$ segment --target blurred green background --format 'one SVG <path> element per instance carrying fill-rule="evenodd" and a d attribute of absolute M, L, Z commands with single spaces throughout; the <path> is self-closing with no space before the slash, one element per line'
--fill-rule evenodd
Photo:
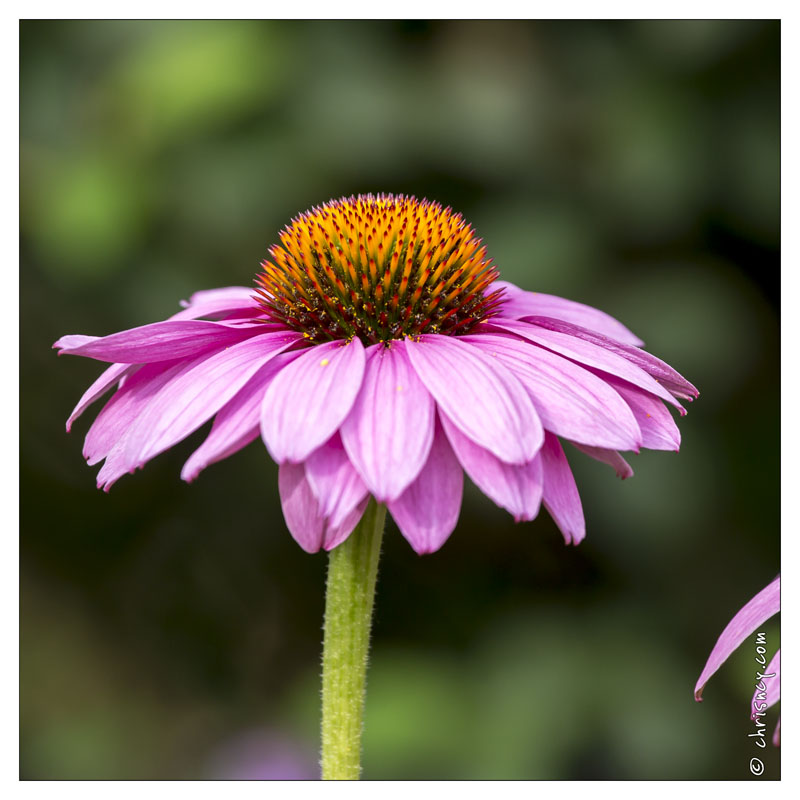
<path fill-rule="evenodd" d="M 93 410 L 66 436 L 63 422 L 100 367 L 95 361 L 56 358 L 50 344 L 63 333 L 104 334 L 165 318 L 195 289 L 250 284 L 267 247 L 292 215 L 326 199 L 359 192 L 405 192 L 451 205 L 475 225 L 506 280 L 596 305 L 624 321 L 702 390 L 682 424 L 681 454 L 645 452 L 631 460 L 637 475 L 622 484 L 609 468 L 570 451 L 587 518 L 588 538 L 579 548 L 566 548 L 548 515 L 519 526 L 469 485 L 458 528 L 440 553 L 420 559 L 390 524 L 380 573 L 365 736 L 365 778 L 745 779 L 751 755 L 764 758 L 767 778 L 779 777 L 779 750 L 756 751 L 748 738 L 753 646 L 746 643 L 708 685 L 702 706 L 692 700 L 693 685 L 716 638 L 733 613 L 779 572 L 779 23 L 738 21 L 566 22 L 33 22 L 21 23 L 21 775 L 28 779 L 83 778 L 313 777 L 315 771 L 325 555 L 306 556 L 288 536 L 279 510 L 276 468 L 258 443 L 210 469 L 191 487 L 179 481 L 180 466 L 205 435 L 201 431 L 103 495 L 80 455 Z M 778 646 L 778 623 L 767 625 L 770 653 Z"/>

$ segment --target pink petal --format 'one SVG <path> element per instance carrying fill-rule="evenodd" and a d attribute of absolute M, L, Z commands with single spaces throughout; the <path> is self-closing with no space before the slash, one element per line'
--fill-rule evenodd
<path fill-rule="evenodd" d="M 403 342 L 397 341 L 388 348 L 381 344 L 370 346 L 367 350 L 363 384 L 350 413 L 342 425 L 341 436 L 348 455 L 374 497 L 380 502 L 396 499 L 419 474 L 427 458 L 433 438 L 434 424 L 434 402 L 409 362 Z"/>
<path fill-rule="evenodd" d="M 231 455 L 244 447 L 259 436 L 260 412 L 267 387 L 280 370 L 298 356 L 297 352 L 279 354 L 272 359 L 255 374 L 251 379 L 216 415 L 209 435 L 195 452 L 188 459 L 181 472 L 181 478 L 188 482 L 195 480 L 199 473 L 207 467 Z"/>
<path fill-rule="evenodd" d="M 621 355 L 583 338 L 544 328 L 534 324 L 497 318 L 492 318 L 491 325 L 516 334 L 550 350 L 584 365 L 600 370 L 622 379 L 651 393 L 682 409 L 680 405 L 669 392 L 646 372 Z"/>
<path fill-rule="evenodd" d="M 65 354 L 89 357 L 102 361 L 130 364 L 147 363 L 193 357 L 214 348 L 231 345 L 262 332 L 258 326 L 235 326 L 217 322 L 194 320 L 168 320 L 131 329 L 102 337 L 92 337 L 73 335 L 62 337 L 53 346 L 60 349 L 59 355 Z"/>
<path fill-rule="evenodd" d="M 537 516 L 541 502 L 543 483 L 542 465 L 538 454 L 532 461 L 524 465 L 512 465 L 501 461 L 488 451 L 476 444 L 462 433 L 445 415 L 441 414 L 442 425 L 450 443 L 461 465 L 476 485 L 499 506 L 509 511 L 517 521 L 532 520 Z"/>
<path fill-rule="evenodd" d="M 237 344 L 204 359 L 166 384 L 146 407 L 127 438 L 126 457 L 129 469 L 139 466 L 180 441 L 202 425 L 235 396 L 268 361 L 301 339 L 300 334 L 293 332 L 276 332 L 261 335 Z"/>
<path fill-rule="evenodd" d="M 365 356 L 361 341 L 355 338 L 346 345 L 338 341 L 313 346 L 307 349 L 272 382 L 267 391 L 262 408 L 261 426 L 262 436 L 271 455 L 278 463 L 303 461 L 334 434 L 350 412 L 363 379 Z"/>
<path fill-rule="evenodd" d="M 207 362 L 211 356 L 224 352 L 216 349 L 189 361 L 161 362 L 145 365 L 138 371 L 129 376 L 120 390 L 111 398 L 88 432 L 84 448 L 84 455 L 90 465 L 105 457 L 105 461 L 97 477 L 97 486 L 107 492 L 116 481 L 127 473 L 131 473 L 145 462 L 139 460 L 138 451 L 148 445 L 148 440 L 141 435 L 142 425 L 153 421 L 152 406 L 158 398 L 163 397 L 162 392 Z"/>
<path fill-rule="evenodd" d="M 442 546 L 454 529 L 459 515 L 463 489 L 463 472 L 441 428 L 437 425 L 433 443 L 426 463 L 419 475 L 399 498 L 387 504 L 389 510 L 403 535 L 418 554 L 433 553 Z"/>
<path fill-rule="evenodd" d="M 633 413 L 617 391 L 603 379 L 568 360 L 541 347 L 505 334 L 483 334 L 462 337 L 481 349 L 486 356 L 500 361 L 513 372 L 526 388 L 545 429 L 563 437 L 590 445 L 626 449 L 638 449 L 641 443 L 641 433 Z"/>
<path fill-rule="evenodd" d="M 726 626 L 716 643 L 697 682 L 694 693 L 697 701 L 703 700 L 701 696 L 705 685 L 710 678 L 736 649 L 741 645 L 743 641 L 768 619 L 780 611 L 780 575 L 775 580 L 762 590 L 745 605 Z"/>
<path fill-rule="evenodd" d="M 640 346 L 644 343 L 624 325 L 606 313 L 588 305 L 547 294 L 525 291 L 514 285 L 503 281 L 496 281 L 492 286 L 505 289 L 505 301 L 502 307 L 502 316 L 516 319 L 531 316 L 550 317 L 583 327 L 629 345 Z"/>
<path fill-rule="evenodd" d="M 67 351 L 81 346 L 87 344 L 98 341 L 101 337 L 82 335 L 64 335 L 53 344 L 51 348 L 59 349 L 59 356 L 63 351 Z"/>
<path fill-rule="evenodd" d="M 124 438 L 113 446 L 107 455 L 97 475 L 96 480 L 97 488 L 102 489 L 106 492 L 126 473 L 132 473 L 134 470 L 128 466 L 124 452 Z"/>
<path fill-rule="evenodd" d="M 651 394 L 631 386 L 622 381 L 612 378 L 608 378 L 608 382 L 625 401 L 633 413 L 642 435 L 642 446 L 649 449 L 678 451 L 681 439 L 679 430 L 671 414 L 662 401 Z"/>
<path fill-rule="evenodd" d="M 541 452 L 544 484 L 542 502 L 561 531 L 567 544 L 577 544 L 585 538 L 585 522 L 580 499 L 575 481 L 561 445 L 554 435 L 547 433 Z"/>
<path fill-rule="evenodd" d="M 217 318 L 223 318 L 233 314 L 237 315 L 246 313 L 256 317 L 263 315 L 261 307 L 256 301 L 254 288 L 233 286 L 209 290 L 198 291 L 191 295 L 188 301 L 181 301 L 184 310 L 173 315 L 170 319 L 197 319 L 202 317 Z"/>
<path fill-rule="evenodd" d="M 103 372 L 93 384 L 87 389 L 72 412 L 66 424 L 66 431 L 70 432 L 72 424 L 87 408 L 104 394 L 110 388 L 128 374 L 136 369 L 134 365 L 122 364 L 114 364 Z"/>
<path fill-rule="evenodd" d="M 777 747 L 780 746 L 781 732 L 781 722 L 780 717 L 775 729 L 773 737 L 773 745 Z"/>
<path fill-rule="evenodd" d="M 331 526 L 319 510 L 318 504 L 301 464 L 283 463 L 279 469 L 279 490 L 284 517 L 289 531 L 304 551 L 311 553 L 317 552 L 320 548 L 331 549 L 344 541 L 356 526 L 366 506 L 366 499 L 359 507 L 349 514 L 342 524 L 337 527 Z"/>
<path fill-rule="evenodd" d="M 115 392 L 95 419 L 88 432 L 84 443 L 83 454 L 88 464 L 92 465 L 107 457 L 109 453 L 127 437 L 131 428 L 140 417 L 144 409 L 167 383 L 205 357 L 192 361 L 158 362 L 142 366 L 130 375 L 123 386 Z M 121 474 L 125 474 L 129 469 L 123 468 Z"/>
<path fill-rule="evenodd" d="M 663 361 L 641 349 L 625 344 L 596 332 L 576 324 L 570 324 L 556 319 L 541 317 L 532 317 L 525 320 L 540 327 L 579 338 L 604 348 L 625 358 L 649 374 L 667 390 L 676 397 L 691 400 L 699 396 L 698 390 L 675 370 Z"/>
<path fill-rule="evenodd" d="M 780 650 L 778 650 L 766 668 L 757 670 L 764 676 L 757 682 L 756 687 L 751 703 L 751 719 L 755 719 L 758 714 L 762 714 L 770 707 L 776 704 L 780 699 L 781 688 L 780 683 L 780 675 L 781 665 Z"/>
<path fill-rule="evenodd" d="M 291 534 L 304 551 L 315 554 L 322 546 L 326 526 L 324 517 L 320 514 L 316 499 L 306 478 L 303 465 L 284 463 L 279 467 L 279 490 L 284 518 Z"/>
<path fill-rule="evenodd" d="M 524 464 L 532 460 L 543 442 L 543 428 L 526 390 L 512 372 L 500 363 L 485 356 L 479 348 L 455 338 L 441 335 L 423 335 L 415 341 L 406 338 L 404 344 L 414 369 L 438 405 L 465 435 L 507 463 Z"/>
<path fill-rule="evenodd" d="M 619 478 L 624 479 L 634 476 L 632 468 L 618 452 L 614 450 L 583 445 L 573 442 L 572 444 L 579 450 L 594 459 L 607 464 L 614 468 L 616 473 Z"/>
<path fill-rule="evenodd" d="M 365 496 L 362 500 L 344 519 L 341 523 L 337 525 L 333 524 L 332 520 L 328 520 L 328 525 L 324 536 L 323 547 L 326 551 L 332 550 L 348 538 L 362 518 L 366 509 L 369 500 L 369 496 Z"/>
<path fill-rule="evenodd" d="M 308 481 L 319 503 L 320 512 L 330 519 L 332 525 L 337 527 L 361 503 L 368 493 L 367 487 L 350 461 L 338 433 L 311 454 L 305 462 L 305 470 Z"/>

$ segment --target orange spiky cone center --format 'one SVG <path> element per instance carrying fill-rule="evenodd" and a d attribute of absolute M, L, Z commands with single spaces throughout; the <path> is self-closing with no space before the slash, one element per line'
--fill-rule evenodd
<path fill-rule="evenodd" d="M 298 216 L 280 234 L 280 243 L 269 248 L 270 258 L 262 262 L 263 271 L 256 278 L 258 301 L 271 317 L 300 332 L 313 343 L 357 337 L 366 345 L 430 332 L 455 335 L 471 332 L 477 324 L 495 314 L 503 300 L 500 292 L 487 291 L 498 274 L 470 225 L 460 215 L 435 203 L 401 195 L 362 195 L 328 202 Z"/>

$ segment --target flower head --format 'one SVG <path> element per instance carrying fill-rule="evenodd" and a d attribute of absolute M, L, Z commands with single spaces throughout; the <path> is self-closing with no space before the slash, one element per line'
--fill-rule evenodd
<path fill-rule="evenodd" d="M 387 506 L 403 534 L 419 554 L 438 550 L 454 529 L 460 510 L 464 470 L 484 493 L 519 520 L 532 520 L 543 503 L 569 543 L 578 543 L 586 533 L 580 498 L 559 437 L 628 478 L 634 472 L 618 451 L 646 449 L 678 450 L 681 437 L 665 402 L 685 413 L 679 400 L 696 398 L 697 390 L 668 365 L 641 349 L 642 342 L 618 321 L 593 307 L 501 283 L 479 239 L 461 216 L 434 203 L 402 196 L 366 195 L 329 202 L 297 217 L 281 234 L 257 278 L 255 290 L 237 287 L 198 292 L 171 319 L 103 337 L 67 335 L 54 344 L 61 352 L 113 363 L 83 395 L 66 426 L 112 386 L 117 388 L 87 433 L 83 454 L 90 465 L 104 460 L 97 485 L 105 489 L 214 418 L 208 437 L 185 463 L 181 477 L 190 481 L 211 464 L 236 452 L 260 435 L 279 467 L 279 487 L 286 524 L 298 543 L 309 552 L 333 548 L 351 533 L 371 495 Z"/>
<path fill-rule="evenodd" d="M 736 649 L 765 622 L 780 611 L 780 575 L 775 580 L 762 590 L 740 609 L 728 624 L 720 635 L 695 686 L 694 695 L 698 702 L 702 701 L 702 693 L 706 683 Z M 766 710 L 780 700 L 780 648 L 767 666 L 765 659 L 763 668 L 758 672 L 755 691 L 751 703 L 751 718 L 759 722 Z M 774 732 L 773 743 L 777 746 L 780 742 L 780 719 Z"/>
<path fill-rule="evenodd" d="M 279 235 L 281 243 L 268 249 L 273 261 L 264 261 L 257 282 L 258 300 L 268 316 L 301 333 L 311 343 L 356 337 L 366 345 L 429 333 L 466 334 L 491 315 L 503 299 L 500 294 L 486 294 L 486 289 L 497 276 L 479 239 L 461 216 L 435 203 L 399 196 L 383 195 L 344 199 L 331 202 L 300 215 Z"/>

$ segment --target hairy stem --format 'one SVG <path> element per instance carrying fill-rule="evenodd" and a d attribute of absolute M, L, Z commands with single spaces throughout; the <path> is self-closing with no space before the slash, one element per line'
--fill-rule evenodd
<path fill-rule="evenodd" d="M 327 780 L 358 780 L 360 773 L 361 741 L 369 639 L 378 563 L 386 509 L 371 498 L 364 515 L 347 540 L 330 552 L 327 581 L 323 653 L 322 706 L 322 779 Z"/>

